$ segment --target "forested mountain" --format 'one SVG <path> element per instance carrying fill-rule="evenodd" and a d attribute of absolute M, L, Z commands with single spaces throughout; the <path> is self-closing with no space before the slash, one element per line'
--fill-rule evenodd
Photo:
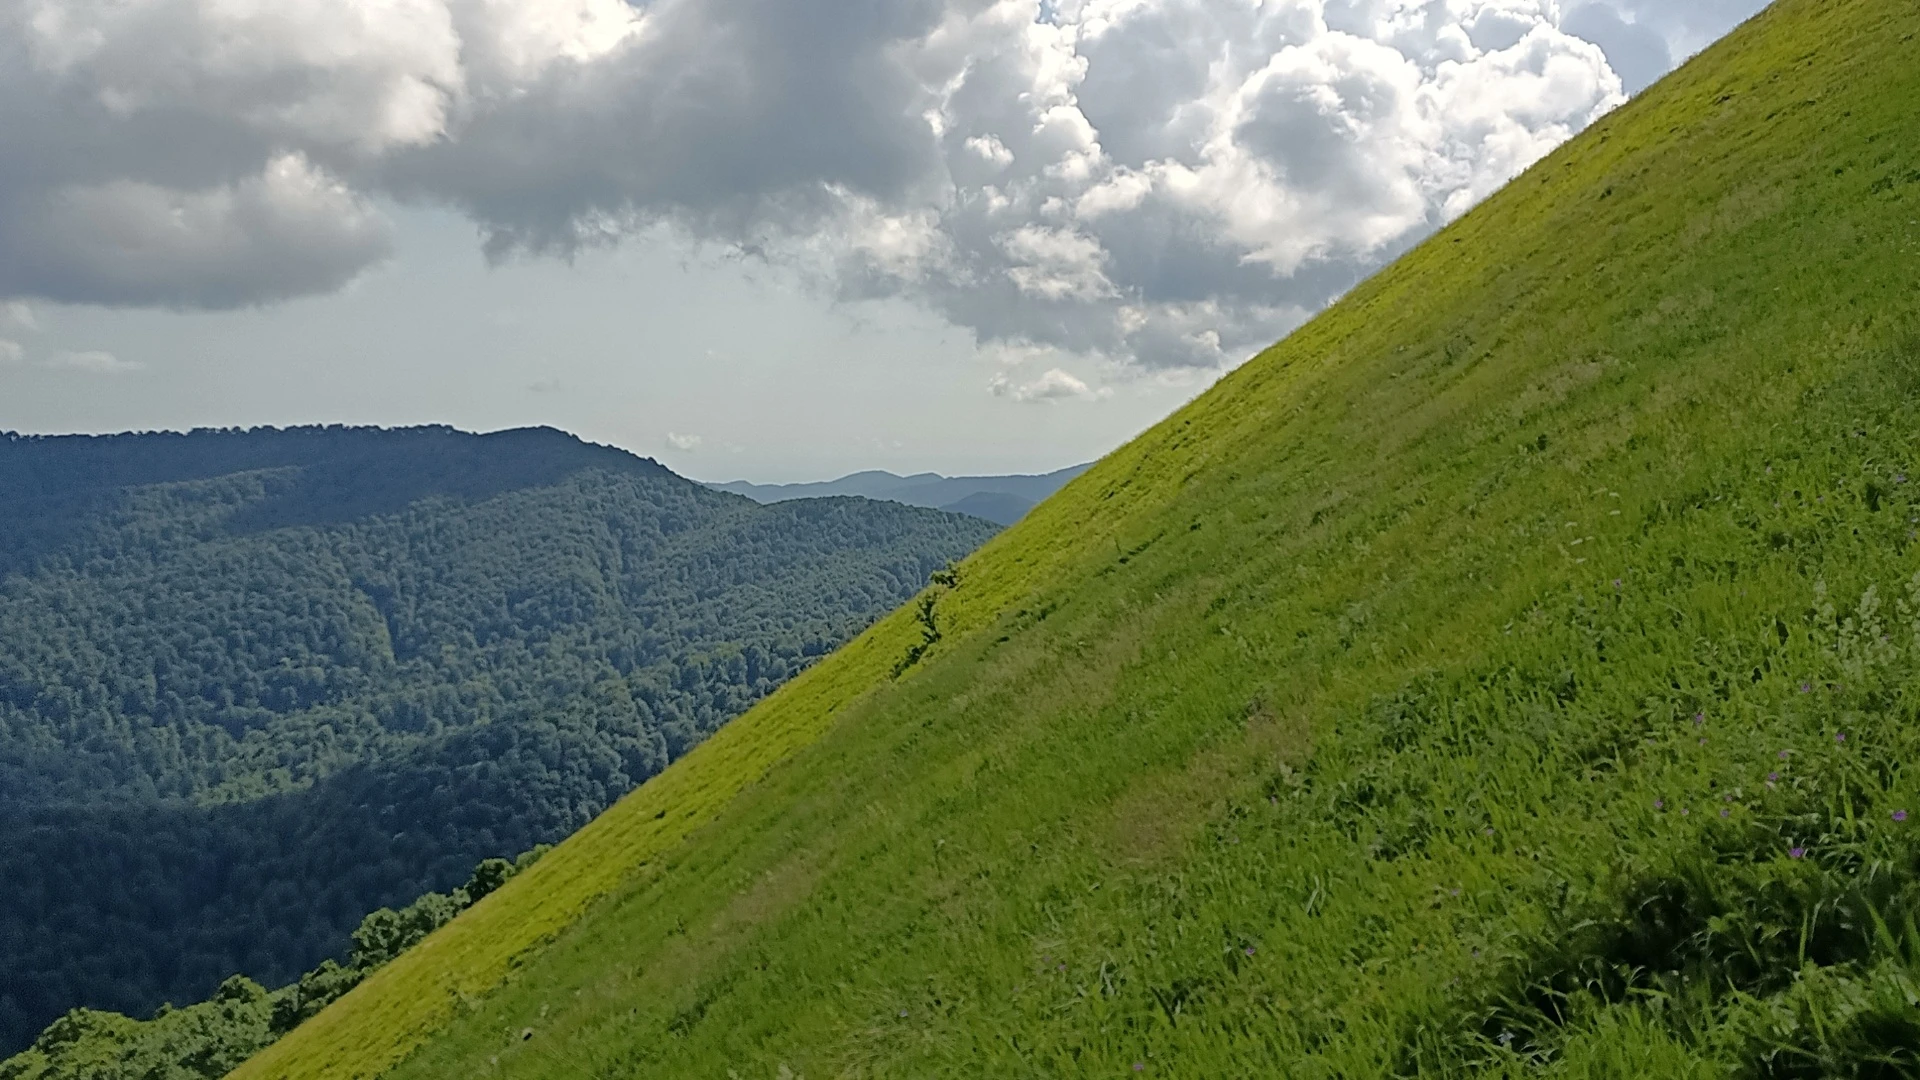
<path fill-rule="evenodd" d="M 763 485 L 737 481 L 710 485 L 717 489 L 743 495 L 763 503 L 828 496 L 856 496 L 934 508 L 981 517 L 1003 524 L 1013 524 L 1036 504 L 1091 467 L 1083 464 L 1040 475 L 947 477 L 933 472 L 903 476 L 874 469 L 823 482 Z"/>
<path fill-rule="evenodd" d="M 366 913 L 459 885 L 476 861 L 559 839 L 781 682 L 918 589 L 933 572 L 992 533 L 985 521 L 889 503 L 833 498 L 764 506 L 684 480 L 653 462 L 543 428 L 476 436 L 441 427 L 393 430 L 338 428 L 0 439 L 0 831 L 0 869 L 9 891 L 0 915 L 0 1051 L 16 1050 L 68 1006 L 85 1005 L 144 1015 L 163 1000 L 198 1001 L 236 972 L 276 986 L 336 954 Z"/>

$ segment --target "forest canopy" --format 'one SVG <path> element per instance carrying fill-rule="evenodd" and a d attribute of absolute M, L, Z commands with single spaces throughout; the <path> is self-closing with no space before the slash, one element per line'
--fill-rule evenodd
<path fill-rule="evenodd" d="M 146 1016 L 164 1001 L 201 1001 L 235 973 L 277 987 L 346 950 L 366 913 L 460 885 L 476 862 L 559 839 L 792 675 L 919 590 L 931 573 L 992 535 L 988 521 L 858 498 L 761 505 L 684 480 L 654 462 L 543 428 L 476 436 L 445 428 L 381 429 L 332 427 L 86 437 L 0 436 L 0 816 L 9 840 L 0 857 L 12 896 L 0 909 L 0 1054 L 23 1048 L 47 1023 L 76 1005 Z"/>

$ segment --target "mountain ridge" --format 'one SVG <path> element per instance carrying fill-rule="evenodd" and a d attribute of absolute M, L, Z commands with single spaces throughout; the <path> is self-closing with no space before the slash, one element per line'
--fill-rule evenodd
<path fill-rule="evenodd" d="M 882 470 L 867 470 L 829 481 L 786 484 L 755 484 L 742 480 L 707 484 L 715 489 L 737 494 L 765 503 L 838 495 L 891 501 L 983 517 L 1003 525 L 1012 524 L 1031 507 L 1092 466 L 1085 463 L 1044 474 L 948 477 L 932 472 L 902 476 Z M 975 496 L 992 496 L 972 502 L 975 512 L 960 507 Z"/>

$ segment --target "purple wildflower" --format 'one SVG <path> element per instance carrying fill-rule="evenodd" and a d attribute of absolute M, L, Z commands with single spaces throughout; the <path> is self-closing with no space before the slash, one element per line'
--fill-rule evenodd
<path fill-rule="evenodd" d="M 1892 812 L 1891 817 L 1896 822 L 1904 822 L 1907 818 L 1907 811 L 1903 809 Z"/>
<path fill-rule="evenodd" d="M 1720 816 L 1724 819 L 1730 817 L 1730 809 L 1723 808 L 1720 813 Z"/>
<path fill-rule="evenodd" d="M 1144 1062 L 1135 1062 L 1133 1066 L 1133 1071 L 1138 1072 L 1143 1072 L 1145 1068 Z"/>
<path fill-rule="evenodd" d="M 1844 744 L 1847 737 L 1845 733 L 1837 733 L 1835 737 L 1836 743 Z"/>
<path fill-rule="evenodd" d="M 1653 805 L 1656 810 L 1664 810 L 1665 804 L 1663 799 L 1656 799 Z"/>
<path fill-rule="evenodd" d="M 1704 712 L 1697 712 L 1694 718 L 1693 718 L 1696 725 L 1703 725 L 1705 721 Z"/>
<path fill-rule="evenodd" d="M 1779 751 L 1777 756 L 1781 760 L 1788 760 L 1790 752 L 1784 749 Z"/>
<path fill-rule="evenodd" d="M 1776 782 L 1780 775 L 1776 772 L 1770 772 L 1767 777 L 1767 781 L 1770 783 Z"/>
<path fill-rule="evenodd" d="M 1246 956 L 1250 957 L 1254 956 L 1256 952 L 1256 947 L 1249 945 L 1245 947 L 1244 952 Z"/>
<path fill-rule="evenodd" d="M 1806 848 L 1798 846 L 1789 849 L 1788 853 L 1790 858 L 1796 859 L 1800 859 L 1804 857 L 1806 853 Z"/>

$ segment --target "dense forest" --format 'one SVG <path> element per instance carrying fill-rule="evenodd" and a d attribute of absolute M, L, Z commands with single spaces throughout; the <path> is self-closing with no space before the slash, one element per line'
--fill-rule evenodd
<path fill-rule="evenodd" d="M 366 916 L 354 931 L 345 964 L 329 959 L 286 986 L 271 990 L 240 974 L 224 980 L 208 1000 L 181 1007 L 163 1005 L 144 1021 L 109 1011 L 75 1008 L 48 1026 L 25 1052 L 0 1061 L 0 1080 L 216 1080 L 345 994 L 371 974 L 493 891 L 544 854 L 545 846 L 523 853 L 517 860 L 483 859 L 464 884 L 448 893 L 429 893 L 398 910 L 383 908 Z"/>
<path fill-rule="evenodd" d="M 915 592 L 935 570 L 992 534 L 987 521 L 887 503 L 831 498 L 763 506 L 692 483 L 647 460 L 541 428 L 478 437 L 441 427 L 392 430 L 335 427 L 92 437 L 0 437 L 0 827 L 0 872 L 10 884 L 0 921 L 0 1054 L 23 1048 L 44 1025 L 76 1005 L 146 1016 L 164 1001 L 201 1001 L 235 973 L 272 987 L 345 952 L 365 913 L 459 885 L 477 861 L 559 839 L 797 671 Z"/>

